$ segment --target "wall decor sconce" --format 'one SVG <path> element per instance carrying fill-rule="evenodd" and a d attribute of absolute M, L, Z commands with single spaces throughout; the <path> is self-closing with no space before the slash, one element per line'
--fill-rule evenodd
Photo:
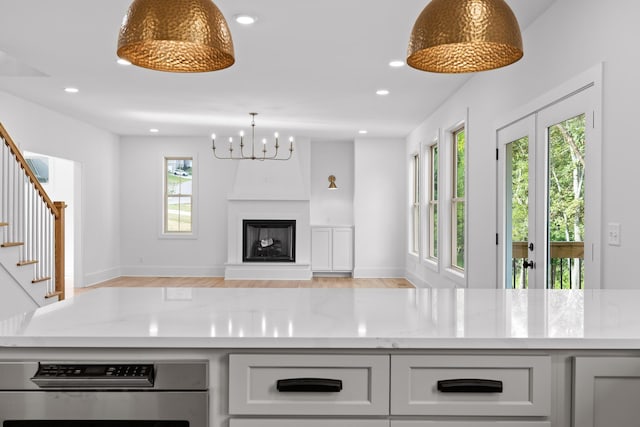
<path fill-rule="evenodd" d="M 336 178 L 333 174 L 328 177 L 328 181 L 330 182 L 328 189 L 331 190 L 335 190 L 338 188 L 335 183 Z"/>

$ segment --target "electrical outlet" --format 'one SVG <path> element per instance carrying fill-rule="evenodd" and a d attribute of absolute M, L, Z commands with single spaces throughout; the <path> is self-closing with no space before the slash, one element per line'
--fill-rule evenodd
<path fill-rule="evenodd" d="M 620 224 L 618 223 L 609 223 L 608 226 L 608 244 L 614 246 L 620 246 Z"/>

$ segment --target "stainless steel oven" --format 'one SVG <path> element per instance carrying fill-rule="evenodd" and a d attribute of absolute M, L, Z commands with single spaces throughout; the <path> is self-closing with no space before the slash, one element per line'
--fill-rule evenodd
<path fill-rule="evenodd" d="M 0 426 L 7 427 L 208 427 L 208 363 L 204 361 L 109 362 L 78 361 L 69 362 L 0 362 Z"/>

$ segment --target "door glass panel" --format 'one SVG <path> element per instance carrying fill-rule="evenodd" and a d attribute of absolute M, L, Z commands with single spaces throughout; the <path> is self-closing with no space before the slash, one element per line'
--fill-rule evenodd
<path fill-rule="evenodd" d="M 507 258 L 505 275 L 508 288 L 519 289 L 528 289 L 528 278 L 527 269 L 523 269 L 523 262 L 528 259 L 529 213 L 529 137 L 524 137 L 506 144 L 507 168 L 507 196 L 506 200 L 507 206 L 507 226 L 506 235 L 510 240 L 507 245 Z"/>
<path fill-rule="evenodd" d="M 554 289 L 582 289 L 584 281 L 584 228 L 585 162 L 585 115 L 582 114 L 548 127 L 548 156 L 549 160 L 548 193 L 548 222 L 549 226 L 548 277 L 547 287 Z"/>

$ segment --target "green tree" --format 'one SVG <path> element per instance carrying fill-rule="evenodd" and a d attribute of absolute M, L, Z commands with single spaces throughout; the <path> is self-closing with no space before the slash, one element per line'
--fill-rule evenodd
<path fill-rule="evenodd" d="M 585 167 L 585 115 L 583 114 L 549 127 L 548 132 L 548 185 L 549 239 L 553 247 L 553 242 L 584 242 L 584 189 Z M 527 242 L 528 238 L 529 173 L 528 138 L 523 138 L 508 144 L 508 153 L 511 163 L 511 208 L 512 242 Z M 582 263 L 575 258 L 563 259 L 551 258 L 550 288 L 577 288 L 584 271 Z M 526 288 L 526 273 L 518 259 L 514 264 L 515 288 Z"/>

